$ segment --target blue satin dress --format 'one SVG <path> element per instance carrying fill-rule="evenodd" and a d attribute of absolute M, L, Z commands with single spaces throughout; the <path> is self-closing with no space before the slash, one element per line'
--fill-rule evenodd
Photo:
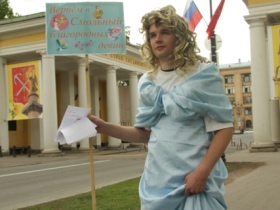
<path fill-rule="evenodd" d="M 228 98 L 224 93 L 222 81 L 218 70 L 215 64 L 209 64 L 202 70 L 191 75 L 178 84 L 173 87 L 173 89 L 165 93 L 160 86 L 156 86 L 153 80 L 149 75 L 145 74 L 139 79 L 139 107 L 136 119 L 135 127 L 149 128 L 151 133 L 148 145 L 148 152 L 143 173 L 139 185 L 139 192 L 141 203 L 141 210 L 223 210 L 227 209 L 224 197 L 224 183 L 228 175 L 226 167 L 221 159 L 218 161 L 208 177 L 205 191 L 202 193 L 185 196 L 184 191 L 185 186 L 184 181 L 185 176 L 195 170 L 207 152 L 213 136 L 206 132 L 204 120 L 206 116 L 216 121 L 228 123 L 232 121 L 232 108 Z"/>

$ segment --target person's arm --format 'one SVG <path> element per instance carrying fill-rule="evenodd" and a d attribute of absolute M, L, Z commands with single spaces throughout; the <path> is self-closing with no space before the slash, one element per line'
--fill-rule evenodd
<path fill-rule="evenodd" d="M 97 127 L 96 128 L 97 132 L 100 133 L 104 134 L 120 139 L 124 141 L 139 143 L 147 143 L 149 139 L 150 133 L 150 131 L 146 129 L 142 128 L 138 128 L 131 126 L 123 126 L 110 123 L 92 115 L 88 117 Z"/>
<path fill-rule="evenodd" d="M 197 168 L 191 173 L 186 176 L 184 181 L 186 185 L 185 192 L 186 195 L 203 192 L 205 188 L 207 179 L 213 168 L 225 150 L 232 138 L 233 131 L 232 127 L 228 127 L 230 128 L 225 128 L 218 131 L 214 137 L 207 153 Z"/>

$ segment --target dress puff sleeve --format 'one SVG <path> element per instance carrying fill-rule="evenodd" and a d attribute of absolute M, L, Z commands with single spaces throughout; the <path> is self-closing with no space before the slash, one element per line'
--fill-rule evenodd
<path fill-rule="evenodd" d="M 218 69 L 214 63 L 206 66 L 206 68 L 192 75 L 181 83 L 173 88 L 173 90 L 162 96 L 162 103 L 164 107 L 164 112 L 171 117 L 179 121 L 182 121 L 190 119 L 195 119 L 201 116 L 205 117 L 207 116 L 216 121 L 221 122 L 233 122 L 232 115 L 232 107 L 230 102 L 228 98 L 224 92 L 222 80 Z"/>
<path fill-rule="evenodd" d="M 151 127 L 156 124 L 164 113 L 164 111 L 162 101 L 163 90 L 160 86 L 156 86 L 150 77 L 146 74 L 144 74 L 140 79 L 138 84 L 139 102 L 138 113 L 136 116 L 135 125 L 133 126 L 138 127 L 143 127 L 147 128 Z"/>

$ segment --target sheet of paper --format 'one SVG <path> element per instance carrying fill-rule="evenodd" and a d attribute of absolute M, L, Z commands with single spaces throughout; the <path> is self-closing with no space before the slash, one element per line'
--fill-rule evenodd
<path fill-rule="evenodd" d="M 90 121 L 87 117 L 90 111 L 90 108 L 85 108 L 73 106 L 69 105 L 64 115 L 61 123 L 56 134 L 55 140 L 61 144 L 71 144 L 96 135 L 96 128 L 95 130 L 96 125 Z"/>
<path fill-rule="evenodd" d="M 91 137 L 96 135 L 95 125 L 86 117 L 83 118 L 79 120 L 67 127 L 62 129 L 61 129 L 60 133 L 61 132 L 66 140 L 67 144 L 71 144 L 77 141 Z"/>

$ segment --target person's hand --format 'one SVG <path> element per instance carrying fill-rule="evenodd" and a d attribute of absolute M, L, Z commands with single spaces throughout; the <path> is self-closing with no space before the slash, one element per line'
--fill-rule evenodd
<path fill-rule="evenodd" d="M 102 125 L 106 124 L 105 123 L 105 121 L 100 118 L 97 117 L 92 115 L 90 115 L 89 114 L 88 119 L 94 123 L 97 127 L 96 126 L 96 130 L 98 133 L 102 133 Z"/>
<path fill-rule="evenodd" d="M 184 182 L 186 185 L 185 191 L 184 192 L 186 196 L 197 193 L 199 193 L 203 192 L 206 186 L 206 182 L 207 180 L 208 174 L 207 174 L 202 171 L 198 169 L 196 169 L 191 173 L 186 176 Z"/>

